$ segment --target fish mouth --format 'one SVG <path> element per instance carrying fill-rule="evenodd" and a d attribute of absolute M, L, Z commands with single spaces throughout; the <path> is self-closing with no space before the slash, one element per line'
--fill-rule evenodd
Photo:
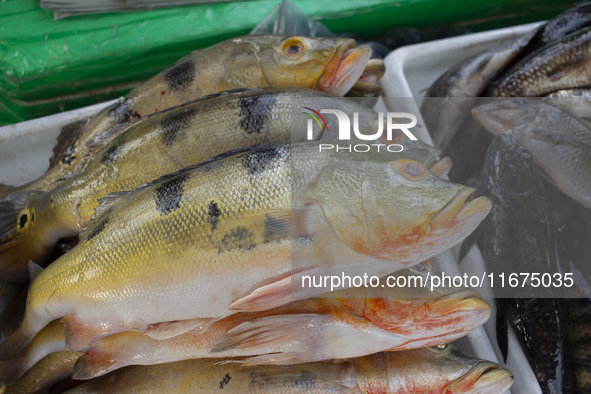
<path fill-rule="evenodd" d="M 370 59 L 367 63 L 363 72 L 357 81 L 346 94 L 347 97 L 378 97 L 382 91 L 382 87 L 377 83 L 383 76 L 385 72 L 385 66 L 383 60 L 379 59 Z"/>
<path fill-rule="evenodd" d="M 343 96 L 349 91 L 362 75 L 371 56 L 372 51 L 370 47 L 366 45 L 362 45 L 356 48 L 356 44 L 355 40 L 349 39 L 345 39 L 338 47 L 333 57 L 325 71 L 317 83 L 317 89 L 330 93 L 336 96 Z"/>
<path fill-rule="evenodd" d="M 464 186 L 458 192 L 448 203 L 448 204 L 436 213 L 427 223 L 428 231 L 433 235 L 438 236 L 453 231 L 460 236 L 458 242 L 470 233 L 486 216 L 490 211 L 492 207 L 491 201 L 486 197 L 482 196 L 477 198 L 472 198 L 476 189 Z"/>
<path fill-rule="evenodd" d="M 434 158 L 432 162 L 427 166 L 429 171 L 438 176 L 442 177 L 448 174 L 452 167 L 453 163 L 451 158 L 447 157 L 444 157 L 441 159 Z"/>
<path fill-rule="evenodd" d="M 437 316 L 468 312 L 471 313 L 477 313 L 484 310 L 489 316 L 491 310 L 490 305 L 485 301 L 484 301 L 479 293 L 470 289 L 462 289 L 457 291 L 440 297 L 430 301 L 429 304 L 429 311 L 434 312 Z"/>
<path fill-rule="evenodd" d="M 510 371 L 506 369 L 500 368 L 498 364 L 487 361 L 482 361 L 466 374 L 452 383 L 447 389 L 449 393 L 460 394 L 490 394 L 501 393 L 510 388 L 513 383 L 514 377 Z"/>

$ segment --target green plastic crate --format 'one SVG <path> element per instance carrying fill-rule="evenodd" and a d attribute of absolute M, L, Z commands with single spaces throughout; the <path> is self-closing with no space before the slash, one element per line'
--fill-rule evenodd
<path fill-rule="evenodd" d="M 38 0 L 8 0 L 0 4 L 0 124 L 4 125 L 98 102 L 124 94 L 134 85 L 150 77 L 193 50 L 209 46 L 232 37 L 246 34 L 278 4 L 278 0 L 257 0 L 183 6 L 145 11 L 74 16 L 54 21 L 52 11 L 40 9 Z M 522 0 L 518 1 L 494 0 L 485 3 L 480 0 L 407 0 L 397 1 L 375 0 L 342 0 L 338 2 L 310 0 L 293 0 L 294 4 L 315 20 L 320 20 L 333 32 L 354 32 L 366 38 L 379 35 L 396 26 L 425 27 L 444 24 L 461 24 L 476 31 L 513 25 L 552 17 L 575 2 Z"/>

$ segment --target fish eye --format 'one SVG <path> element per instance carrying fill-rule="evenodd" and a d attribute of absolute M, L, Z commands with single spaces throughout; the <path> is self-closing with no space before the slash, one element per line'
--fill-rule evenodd
<path fill-rule="evenodd" d="M 304 41 L 298 38 L 292 38 L 285 41 L 282 46 L 282 52 L 287 58 L 294 59 L 298 58 L 303 55 L 306 49 L 306 46 Z"/>
<path fill-rule="evenodd" d="M 427 260 L 409 269 L 412 271 L 416 272 L 420 274 L 425 274 L 434 270 L 434 266 L 432 262 L 428 260 Z"/>
<path fill-rule="evenodd" d="M 420 163 L 416 161 L 412 160 L 400 160 L 398 163 L 398 167 L 402 176 L 408 180 L 413 181 L 418 181 L 422 179 L 426 176 L 426 170 L 424 166 Z"/>
<path fill-rule="evenodd" d="M 436 353 L 443 353 L 449 350 L 450 348 L 450 344 L 448 343 L 446 344 L 442 344 L 427 348 L 430 350 Z"/>

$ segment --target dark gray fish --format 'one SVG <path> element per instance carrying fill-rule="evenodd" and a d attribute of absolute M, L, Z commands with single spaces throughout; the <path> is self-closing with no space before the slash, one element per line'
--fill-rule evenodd
<path fill-rule="evenodd" d="M 580 117 L 587 118 L 591 118 L 591 89 L 569 89 L 565 90 L 561 90 L 548 94 L 546 101 L 571 113 Z"/>
<path fill-rule="evenodd" d="M 589 214 L 587 210 L 546 182 L 545 187 L 554 227 L 558 261 L 563 272 L 573 272 L 574 286 L 568 296 L 576 298 L 570 298 L 566 300 L 569 312 L 570 325 L 569 339 L 573 349 L 572 353 L 577 383 L 577 392 L 581 394 L 591 392 L 591 267 L 589 263 L 591 259 L 591 251 L 590 234 L 586 219 Z"/>
<path fill-rule="evenodd" d="M 567 36 L 556 42 L 547 45 L 534 52 L 509 68 L 492 84 L 486 93 L 486 96 L 499 97 L 529 97 L 542 96 L 561 89 L 581 88 L 591 86 L 591 28 L 585 28 Z"/>
<path fill-rule="evenodd" d="M 591 2 L 582 2 L 567 10 L 549 21 L 540 28 L 523 51 L 515 60 L 517 62 L 531 53 L 566 36 L 584 28 L 591 27 Z"/>
<path fill-rule="evenodd" d="M 529 151 L 542 174 L 563 192 L 587 208 L 591 210 L 591 124 L 579 117 L 550 104 L 540 99 L 511 98 L 495 101 L 473 108 L 472 114 L 485 128 L 494 134 L 505 133 L 512 135 Z"/>
<path fill-rule="evenodd" d="M 536 170 L 531 155 L 511 136 L 501 135 L 496 137 L 490 145 L 484 168 L 484 176 L 487 195 L 493 200 L 493 208 L 484 225 L 483 254 L 488 271 L 507 274 L 514 272 L 556 272 L 556 263 L 553 232 L 542 181 Z M 568 337 L 569 322 L 565 299 L 533 298 L 527 288 L 519 290 L 524 298 L 499 298 L 507 296 L 507 288 L 495 287 L 498 308 L 497 317 L 497 339 L 505 360 L 509 349 L 507 345 L 507 321 L 514 329 L 536 375 L 544 393 L 572 393 L 575 389 L 575 377 Z"/>
<path fill-rule="evenodd" d="M 502 72 L 521 51 L 533 36 L 534 31 L 511 42 L 502 44 L 486 51 L 474 55 L 452 67 L 434 82 L 426 94 L 426 98 L 420 110 L 433 139 L 435 147 L 445 150 L 469 114 L 468 112 L 475 103 L 477 99 L 487 88 L 497 75 Z M 444 99 L 428 99 L 433 97 L 446 98 Z"/>

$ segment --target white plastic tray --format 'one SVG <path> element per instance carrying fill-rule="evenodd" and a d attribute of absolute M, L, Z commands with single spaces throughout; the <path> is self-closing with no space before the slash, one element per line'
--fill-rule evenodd
<path fill-rule="evenodd" d="M 404 104 L 409 108 L 396 108 L 396 111 L 406 111 L 417 115 L 419 128 L 415 135 L 426 143 L 432 143 L 419 109 L 426 91 L 437 78 L 453 65 L 472 55 L 520 36 L 540 26 L 543 22 L 535 23 L 446 39 L 402 47 L 392 52 L 385 58 L 386 70 L 382 83 L 386 97 L 414 97 L 414 100 L 405 100 Z M 482 358 L 496 361 L 510 369 L 516 378 L 511 390 L 515 394 L 543 394 L 536 378 L 521 348 L 513 331 L 509 330 L 509 351 L 507 363 L 503 364 L 501 353 L 497 344 L 495 327 L 496 309 L 491 288 L 477 289 L 493 308 L 492 316 L 482 329 L 476 330 L 465 338 L 472 349 L 472 353 Z M 449 276 L 460 272 L 481 277 L 485 270 L 485 265 L 478 247 L 475 244 L 458 267 L 457 260 L 459 246 L 434 258 L 435 263 L 441 267 Z M 463 347 L 464 343 L 459 344 Z"/>

